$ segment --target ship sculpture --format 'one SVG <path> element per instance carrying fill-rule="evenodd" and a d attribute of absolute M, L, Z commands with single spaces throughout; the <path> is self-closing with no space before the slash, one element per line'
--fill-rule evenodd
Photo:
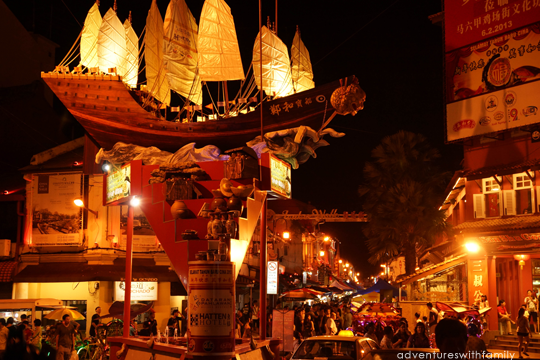
<path fill-rule="evenodd" d="M 354 114 L 363 107 L 365 96 L 354 76 L 321 86 L 315 87 L 309 54 L 297 29 L 292 48 L 292 63 L 286 45 L 279 39 L 270 26 L 263 26 L 255 41 L 249 76 L 245 76 L 231 10 L 224 0 L 205 0 L 198 26 L 184 0 L 171 0 L 163 21 L 155 0 L 152 0 L 144 31 L 143 46 L 139 47 L 139 39 L 131 24 L 131 16 L 122 24 L 116 13 L 116 3 L 101 17 L 98 0 L 89 11 L 81 33 L 79 54 L 73 49 L 53 72 L 42 73 L 42 78 L 89 134 L 102 148 L 110 149 L 118 142 L 131 143 L 146 147 L 154 146 L 160 149 L 174 152 L 186 144 L 195 142 L 198 146 L 211 144 L 222 148 L 233 147 L 252 140 L 261 133 L 260 91 L 264 91 L 263 110 L 263 133 L 270 133 L 306 125 L 321 131 L 336 114 Z M 203 90 L 208 82 L 219 82 L 221 98 L 214 99 L 208 94 L 209 104 L 203 107 Z M 237 95 L 229 97 L 227 83 L 231 81 L 241 81 Z M 146 84 L 139 84 L 138 76 L 143 55 L 145 67 Z M 171 93 L 179 95 L 180 106 L 171 106 Z M 68 64 L 80 57 L 80 64 L 71 69 Z"/>

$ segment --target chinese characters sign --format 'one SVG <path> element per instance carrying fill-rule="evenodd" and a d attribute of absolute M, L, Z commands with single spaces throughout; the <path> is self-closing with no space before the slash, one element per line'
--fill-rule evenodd
<path fill-rule="evenodd" d="M 131 281 L 131 301 L 154 301 L 158 300 L 158 282 L 135 282 Z M 125 297 L 125 281 L 115 281 L 115 301 L 124 301 Z"/>
<path fill-rule="evenodd" d="M 276 193 L 285 197 L 291 198 L 291 165 L 271 155 L 270 158 L 271 184 L 271 190 Z"/>
<path fill-rule="evenodd" d="M 469 303 L 473 303 L 480 300 L 482 295 L 487 295 L 488 290 L 487 261 L 484 259 L 470 259 L 468 262 L 468 277 L 469 281 L 468 285 L 469 295 Z"/>
<path fill-rule="evenodd" d="M 537 116 L 540 100 L 533 95 L 540 87 L 536 81 L 540 72 L 540 24 L 533 25 L 451 53 L 446 55 L 447 99 L 447 140 L 452 141 L 540 122 L 540 114 Z"/>
<path fill-rule="evenodd" d="M 234 264 L 230 262 L 213 262 L 197 261 L 189 263 L 188 310 L 188 318 L 189 324 L 187 336 L 188 340 L 188 353 L 201 356 L 218 354 L 225 355 L 234 352 L 235 280 Z"/>
<path fill-rule="evenodd" d="M 82 209 L 78 207 L 74 204 L 74 199 L 82 199 L 82 181 L 80 173 L 70 175 L 44 175 L 34 176 L 32 188 L 32 202 L 31 206 L 32 210 L 32 244 L 37 246 L 44 245 L 51 246 L 74 245 L 80 245 L 82 238 Z"/>
<path fill-rule="evenodd" d="M 445 0 L 445 32 L 446 52 L 460 48 L 470 44 L 479 42 L 484 40 L 531 24 L 537 21 L 540 17 L 540 1 L 536 0 Z"/>
<path fill-rule="evenodd" d="M 110 172 L 107 176 L 106 185 L 106 204 L 125 198 L 130 196 L 131 192 L 131 165 L 129 164 L 119 169 Z"/>

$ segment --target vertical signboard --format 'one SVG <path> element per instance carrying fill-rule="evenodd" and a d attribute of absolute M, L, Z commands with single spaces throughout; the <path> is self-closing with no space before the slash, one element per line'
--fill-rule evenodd
<path fill-rule="evenodd" d="M 106 196 L 105 203 L 108 204 L 122 199 L 131 196 L 131 164 L 127 164 L 121 168 L 113 170 L 106 175 Z"/>
<path fill-rule="evenodd" d="M 291 194 L 291 164 L 287 163 L 284 161 L 272 155 L 270 155 L 271 190 L 275 193 L 290 199 L 292 195 Z"/>
<path fill-rule="evenodd" d="M 481 300 L 481 295 L 487 295 L 488 291 L 487 264 L 487 259 L 469 259 L 468 264 L 468 286 L 469 294 L 468 302 L 472 304 L 473 302 Z"/>
<path fill-rule="evenodd" d="M 81 174 L 72 174 L 68 175 L 42 175 L 34 176 L 32 188 L 32 244 L 38 246 L 49 246 L 80 245 L 82 242 L 82 209 L 78 207 L 74 204 L 74 199 L 82 199 L 82 178 Z"/>
<path fill-rule="evenodd" d="M 267 270 L 267 294 L 272 295 L 277 295 L 278 293 L 278 270 L 279 266 L 277 261 L 268 261 Z"/>
<path fill-rule="evenodd" d="M 187 335 L 188 355 L 193 356 L 203 356 L 207 357 L 220 356 L 233 356 L 235 345 L 234 331 L 235 309 L 235 294 L 234 263 L 230 262 L 193 261 L 189 263 L 188 288 L 188 328 Z"/>
<path fill-rule="evenodd" d="M 283 351 L 288 352 L 293 352 L 294 330 L 294 311 L 282 310 L 273 310 L 272 333 L 272 338 L 278 338 L 283 340 Z"/>

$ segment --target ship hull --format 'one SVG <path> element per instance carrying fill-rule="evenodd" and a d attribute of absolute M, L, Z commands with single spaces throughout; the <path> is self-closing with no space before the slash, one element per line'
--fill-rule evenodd
<path fill-rule="evenodd" d="M 261 134 L 260 108 L 249 113 L 223 119 L 184 123 L 160 120 L 142 108 L 122 82 L 118 76 L 104 75 L 86 75 L 42 73 L 42 78 L 70 112 L 101 147 L 108 150 L 118 142 L 129 143 L 147 147 L 154 146 L 162 150 L 174 152 L 189 143 L 195 142 L 197 146 L 215 145 L 223 149 L 241 146 Z M 331 95 L 341 84 L 338 81 L 307 91 L 264 103 L 263 108 L 264 133 L 306 125 L 318 130 L 324 121 L 334 111 L 330 102 Z"/>

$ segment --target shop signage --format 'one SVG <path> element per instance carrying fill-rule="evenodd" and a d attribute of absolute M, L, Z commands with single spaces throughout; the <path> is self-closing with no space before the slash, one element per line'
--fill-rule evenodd
<path fill-rule="evenodd" d="M 295 214 L 289 214 L 287 209 L 280 214 L 276 214 L 272 216 L 276 219 L 299 220 L 325 220 L 329 222 L 345 222 L 349 221 L 354 222 L 367 222 L 367 217 L 365 213 L 361 212 L 355 213 L 357 212 L 348 212 L 338 213 L 338 209 L 333 209 L 328 214 L 326 210 L 321 210 L 313 209 L 311 213 L 302 214 L 302 212 Z"/>
<path fill-rule="evenodd" d="M 131 281 L 131 301 L 154 301 L 158 300 L 158 282 L 135 282 Z M 124 301 L 125 297 L 125 281 L 116 281 L 115 284 L 115 293 L 114 293 L 116 301 Z"/>
<path fill-rule="evenodd" d="M 483 259 L 469 259 L 468 262 L 468 280 L 469 302 L 473 303 L 481 300 L 481 295 L 487 295 L 488 289 L 487 264 L 487 260 Z"/>
<path fill-rule="evenodd" d="M 508 32 L 533 23 L 538 21 L 540 17 L 540 3 L 534 0 L 448 0 L 444 2 L 445 26 L 445 43 L 447 52 L 474 43 Z"/>
<path fill-rule="evenodd" d="M 67 174 L 65 175 L 39 175 L 33 177 L 31 205 L 32 211 L 31 223 L 32 229 L 32 238 L 31 243 L 35 246 L 63 246 L 68 245 L 73 246 L 82 244 L 82 209 L 78 207 L 74 204 L 74 200 L 82 198 L 82 178 L 81 174 Z"/>
<path fill-rule="evenodd" d="M 540 80 L 513 87 L 510 91 L 501 90 L 481 95 L 460 101 L 454 102 L 447 105 L 447 141 L 454 141 L 469 137 L 520 127 L 540 122 L 540 99 L 536 96 L 540 91 Z"/>
<path fill-rule="evenodd" d="M 270 154 L 270 163 L 271 185 L 271 190 L 275 193 L 290 199 L 291 197 L 291 164 L 287 163 L 284 161 Z"/>
<path fill-rule="evenodd" d="M 188 355 L 209 357 L 216 356 L 233 356 L 235 346 L 234 333 L 235 299 L 234 262 L 216 262 L 194 261 L 189 263 L 188 286 L 188 316 L 189 322 L 187 336 Z"/>
<path fill-rule="evenodd" d="M 283 339 L 283 351 L 288 352 L 293 352 L 294 330 L 294 311 L 273 310 L 272 333 L 272 338 L 278 338 Z"/>
<path fill-rule="evenodd" d="M 110 172 L 106 175 L 106 204 L 123 199 L 131 195 L 131 164 L 127 164 L 121 168 L 114 170 Z"/>
<path fill-rule="evenodd" d="M 267 270 L 267 294 L 272 295 L 277 295 L 278 293 L 278 276 L 279 266 L 277 261 L 268 261 Z"/>

